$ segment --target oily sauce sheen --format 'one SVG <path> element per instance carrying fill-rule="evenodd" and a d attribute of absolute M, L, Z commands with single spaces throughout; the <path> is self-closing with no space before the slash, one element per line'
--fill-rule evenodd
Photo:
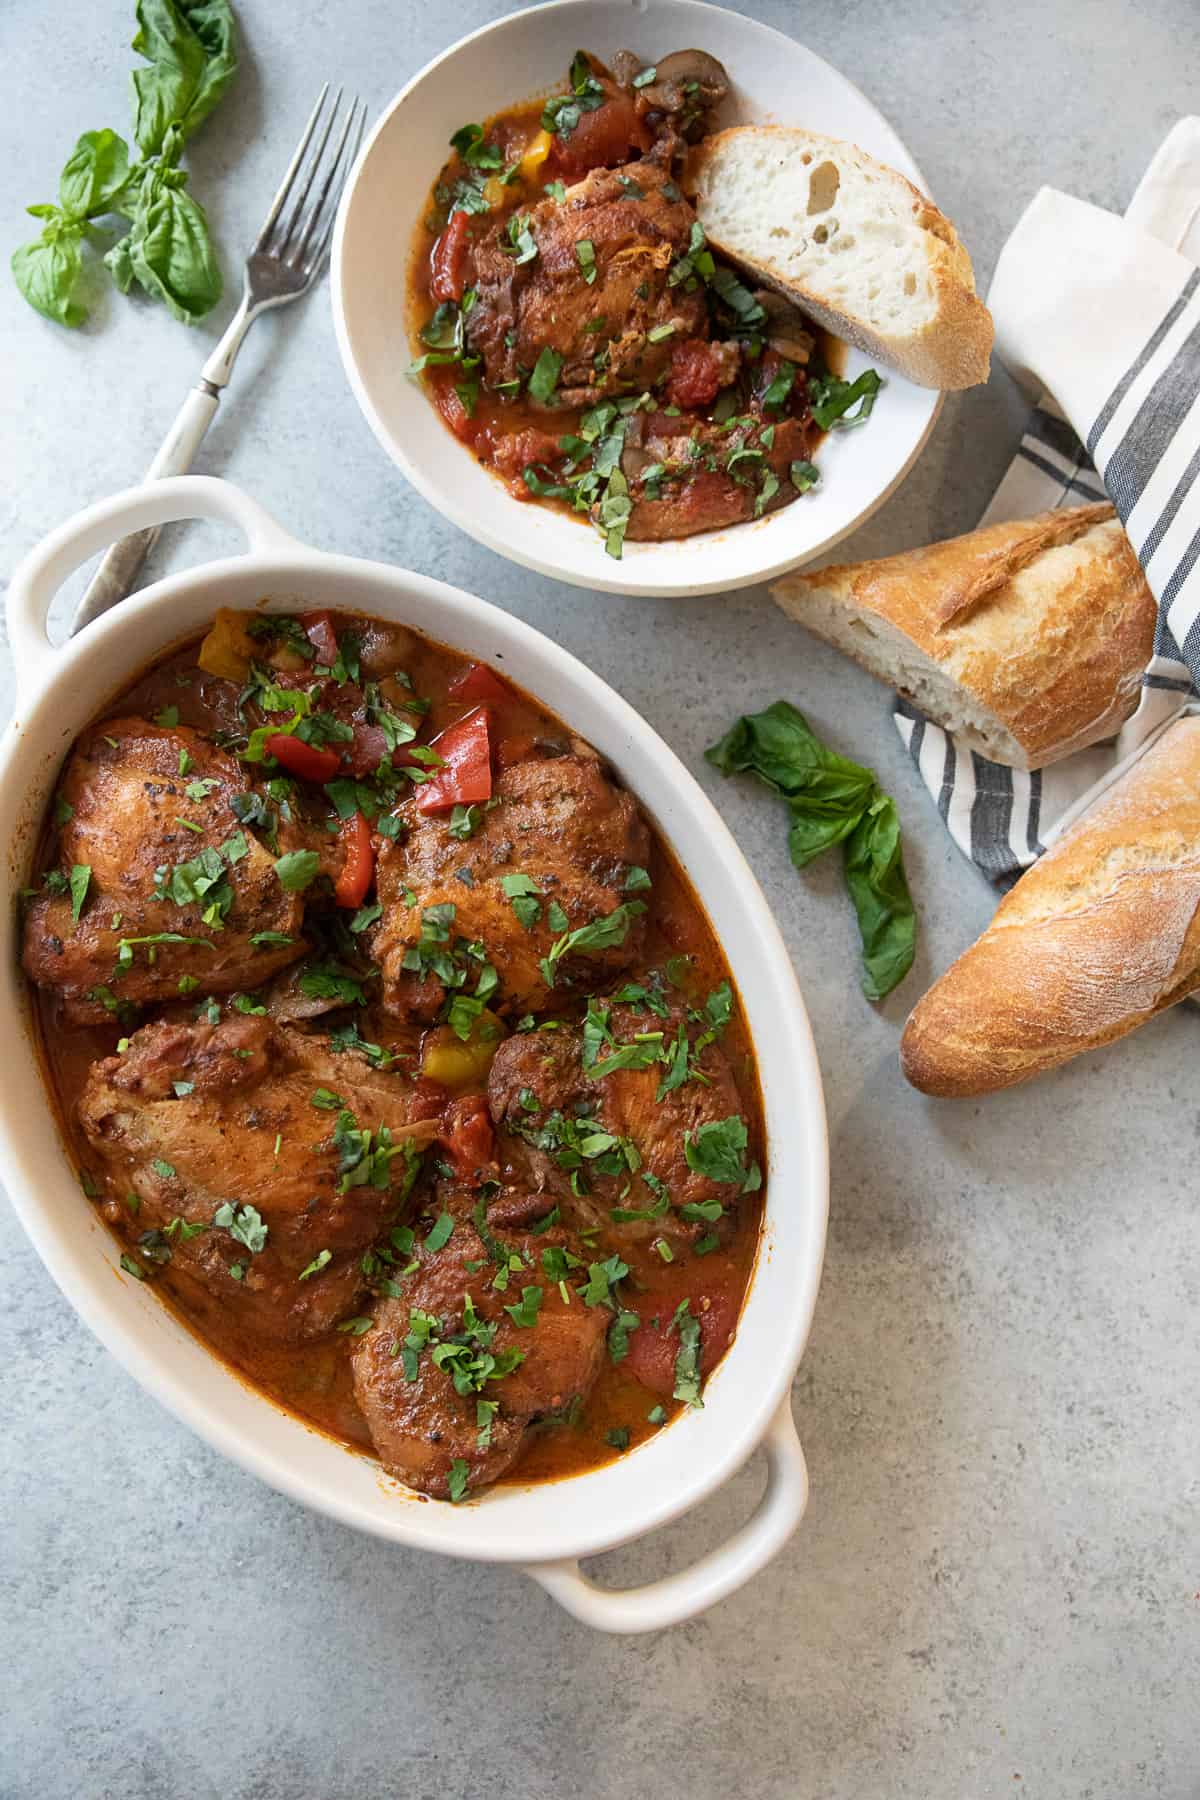
<path fill-rule="evenodd" d="M 723 955 L 683 871 L 610 772 L 562 721 L 477 663 L 400 626 L 323 612 L 277 625 L 229 614 L 214 639 L 251 652 L 237 680 L 198 666 L 199 640 L 145 671 L 80 738 L 59 780 L 73 817 L 49 816 L 26 903 L 25 952 L 46 1079 L 85 1192 L 157 1295 L 238 1373 L 306 1422 L 355 1447 L 435 1497 L 460 1498 L 491 1480 L 565 1477 L 610 1461 L 676 1414 L 681 1302 L 702 1328 L 696 1356 L 706 1378 L 731 1338 L 754 1263 L 764 1194 L 748 1180 L 705 1185 L 682 1157 L 684 1133 L 735 1115 L 746 1128 L 741 1167 L 766 1161 L 754 1058 Z M 500 976 L 481 1018 L 499 1021 L 479 1051 L 480 1018 L 446 1024 L 455 991 L 401 965 L 388 934 L 420 928 L 459 867 L 473 867 L 455 917 L 489 920 L 474 958 L 450 935 L 475 987 L 485 952 Z M 708 1026 L 708 996 L 728 993 L 727 1017 L 674 1091 L 616 1117 L 618 1082 L 660 1082 L 670 1066 L 606 1075 L 554 1113 L 568 1064 L 578 1078 L 581 1024 L 591 1011 L 614 1027 L 599 1055 L 680 1031 L 695 1044 Z M 279 901 L 273 856 L 311 847 L 320 869 L 294 900 L 304 948 L 252 947 L 246 956 L 294 957 L 262 981 L 232 980 L 210 994 L 218 957 L 235 954 L 254 859 L 263 861 L 262 906 Z M 517 957 L 553 944 L 544 916 L 526 930 L 486 860 L 498 843 L 499 869 L 528 876 L 544 914 L 561 894 L 572 931 L 637 898 L 625 944 L 558 963 L 555 985 L 525 1006 Z M 561 1117 L 550 1132 L 614 1132 L 669 1175 L 655 1220 L 620 1224 L 613 1209 L 653 1207 L 656 1193 L 625 1167 L 619 1178 L 567 1168 L 520 1135 Z M 147 867 L 162 890 L 227 828 L 207 813 L 223 804 L 229 778 L 250 848 L 225 866 L 234 893 L 219 924 L 220 886 L 185 904 L 147 894 Z M 277 756 L 246 762 L 255 729 L 292 722 L 271 688 L 306 694 L 340 770 L 327 784 L 285 773 L 302 751 L 272 739 Z M 425 779 L 455 778 L 454 732 L 486 720 L 486 766 L 461 778 L 489 786 L 469 836 L 449 831 L 465 809 L 418 812 Z M 354 1175 L 342 1193 L 333 1136 L 340 1129 L 342 1163 L 363 1144 L 342 1122 L 377 1132 L 382 1116 L 422 1135 L 410 1184 L 408 1152 L 383 1161 L 380 1188 Z M 362 900 L 344 891 L 358 826 L 333 804 L 339 781 L 359 780 L 371 861 Z M 401 1341 L 421 1318 L 468 1370 L 465 1396 L 423 1346 L 407 1382 Z M 596 848 L 608 807 L 641 850 L 634 880 Z M 446 1265 L 483 1219 L 482 1243 L 515 1254 L 506 1289 L 486 1252 L 465 1271 Z M 360 999 L 303 991 L 331 968 L 359 985 Z M 410 722 L 416 735 L 380 757 L 379 718 Z M 488 1379 L 480 1360 L 508 1345 L 522 1358 L 516 1373 Z M 609 1329 L 620 1314 L 636 1314 L 627 1356 L 614 1361 Z M 546 1247 L 570 1255 L 564 1303 L 542 1260 Z M 609 1291 L 583 1300 L 593 1264 L 623 1265 Z M 382 1263 L 372 1257 L 396 1225 L 412 1231 L 411 1246 Z M 92 872 L 76 921 L 63 886 L 82 865 Z M 537 1318 L 510 1325 L 503 1311 L 540 1286 Z M 709 1198 L 690 1221 L 678 1212 L 687 1181 Z M 448 1082 L 446 1062 L 466 1046 L 483 1059 Z M 464 1289 L 486 1322 L 462 1344 Z M 348 1030 L 385 1062 L 328 1046 Z M 631 982 L 652 998 L 651 1006 L 609 1004 Z M 506 1103 L 498 1073 L 516 1057 L 522 1070 Z M 504 1394 L 520 1380 L 529 1390 L 510 1420 Z M 574 780 L 592 812 L 564 810 Z M 413 745 L 434 747 L 426 763 L 404 762 Z M 381 1370 L 368 1366 L 373 1333 L 383 1348 Z M 344 664 L 327 673 L 334 642 Z M 536 803 L 521 813 L 522 782 Z"/>

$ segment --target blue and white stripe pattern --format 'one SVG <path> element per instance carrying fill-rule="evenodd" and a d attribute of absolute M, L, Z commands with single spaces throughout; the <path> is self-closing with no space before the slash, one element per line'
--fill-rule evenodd
<path fill-rule="evenodd" d="M 1161 316 L 1109 393 L 1098 395 L 1095 417 L 1078 419 L 1083 442 L 1053 400 L 1044 395 L 1030 417 L 1020 448 L 981 523 L 1026 517 L 1036 512 L 1111 498 L 1160 606 L 1154 654 L 1144 674 L 1141 701 L 1116 739 L 1030 774 L 993 763 L 964 747 L 897 696 L 895 722 L 956 844 L 998 886 L 1007 888 L 1143 749 L 1171 717 L 1200 700 L 1200 269 L 1191 266 L 1200 256 L 1200 123 L 1191 119 L 1174 130 L 1150 168 L 1126 217 L 1190 258 L 1175 293 L 1164 294 Z"/>

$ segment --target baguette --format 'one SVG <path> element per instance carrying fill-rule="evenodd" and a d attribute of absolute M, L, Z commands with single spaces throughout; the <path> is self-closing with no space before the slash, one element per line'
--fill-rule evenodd
<path fill-rule="evenodd" d="M 788 296 L 821 325 L 921 386 L 950 390 L 973 386 L 987 380 L 994 331 L 989 311 L 976 294 L 971 261 L 952 224 L 908 180 L 852 144 L 787 126 L 740 126 L 716 133 L 699 146 L 687 176 L 701 223 L 712 246 L 764 284 Z"/>
<path fill-rule="evenodd" d="M 1127 772 L 1010 890 L 984 933 L 922 998 L 907 1021 L 900 1046 L 901 1066 L 910 1084 L 939 1098 L 974 1096 L 1013 1085 L 1125 1035 L 1200 986 L 1200 718 L 1186 716 L 1173 722 Z"/>
<path fill-rule="evenodd" d="M 1141 675 L 1152 653 L 1157 608 L 1152 592 L 1111 505 L 1102 503 L 1044 513 L 1028 520 L 992 525 L 958 538 L 881 560 L 786 576 L 770 590 L 786 613 L 907 696 L 919 709 L 986 758 L 1020 768 L 1037 769 L 1114 734 L 1138 703 Z"/>

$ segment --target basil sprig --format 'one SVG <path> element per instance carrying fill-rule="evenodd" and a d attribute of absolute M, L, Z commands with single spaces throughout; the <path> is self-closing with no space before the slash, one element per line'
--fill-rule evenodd
<path fill-rule="evenodd" d="M 122 294 L 136 282 L 181 320 L 191 324 L 207 314 L 222 296 L 222 280 L 202 206 L 186 191 L 188 176 L 179 166 L 185 142 L 216 106 L 236 72 L 233 14 L 227 0 L 138 0 L 133 48 L 147 63 L 132 73 L 134 115 L 133 136 L 142 160 L 131 161 L 128 143 L 111 129 L 82 134 L 61 173 L 58 202 L 30 205 L 29 214 L 44 222 L 40 237 L 16 250 L 10 261 L 14 279 L 25 299 L 47 318 L 70 327 L 82 326 L 88 311 L 78 296 L 86 245 L 104 246 L 94 221 L 110 215 L 126 220 L 130 229 L 107 250 L 104 261 Z"/>
<path fill-rule="evenodd" d="M 791 817 L 789 849 L 794 866 L 801 869 L 824 851 L 841 844 L 846 884 L 857 914 L 862 943 L 861 985 L 868 999 L 881 1000 L 897 985 L 911 966 L 915 949 L 916 915 L 904 872 L 898 815 L 893 800 L 883 793 L 872 771 L 828 749 L 816 737 L 799 711 L 787 702 L 778 701 L 760 713 L 741 717 L 724 737 L 705 752 L 706 759 L 724 774 L 751 772 L 786 799 Z"/>

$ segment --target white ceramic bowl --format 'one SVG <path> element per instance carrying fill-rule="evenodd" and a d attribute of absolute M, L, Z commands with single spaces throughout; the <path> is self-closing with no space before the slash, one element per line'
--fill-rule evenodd
<path fill-rule="evenodd" d="M 812 493 L 762 520 L 672 543 L 627 543 L 622 560 L 614 561 L 587 522 L 513 497 L 444 426 L 419 383 L 404 375 L 410 359 L 404 309 L 410 251 L 429 187 L 449 153 L 448 138 L 457 127 L 561 83 L 576 47 L 607 57 L 622 46 L 651 58 L 684 46 L 704 48 L 723 61 L 735 85 L 726 109 L 728 122 L 791 122 L 857 143 L 925 189 L 923 178 L 898 136 L 858 90 L 814 52 L 751 18 L 692 0 L 558 0 L 497 21 L 456 44 L 417 75 L 388 107 L 361 152 L 342 203 L 332 254 L 332 294 L 338 342 L 350 384 L 377 438 L 408 479 L 433 506 L 489 548 L 543 574 L 592 589 L 661 596 L 725 591 L 767 579 L 828 549 L 880 506 L 912 466 L 935 421 L 941 397 L 891 374 L 865 429 L 831 433 L 818 452 L 823 480 Z M 869 365 L 869 359 L 851 349 L 846 369 L 850 377 Z"/>
<path fill-rule="evenodd" d="M 820 1078 L 809 1026 L 789 957 L 757 884 L 722 821 L 689 773 L 644 721 L 589 669 L 522 622 L 464 592 L 403 570 L 305 549 L 239 490 L 212 478 L 188 477 L 145 484 L 79 514 L 42 543 L 16 572 L 8 595 L 8 624 L 18 677 L 17 714 L 0 747 L 0 841 L 5 847 L 0 1003 L 7 1018 L 31 1025 L 18 962 L 17 903 L 44 808 L 71 740 L 142 665 L 207 623 L 216 605 L 285 609 L 322 606 L 394 619 L 497 665 L 581 732 L 614 766 L 673 845 L 725 947 L 759 1055 L 766 1109 L 768 1196 L 763 1245 L 735 1341 L 705 1389 L 705 1403 L 616 1463 L 571 1481 L 569 1505 L 559 1484 L 504 1485 L 459 1508 L 424 1500 L 383 1475 L 378 1465 L 311 1430 L 233 1377 L 146 1289 L 119 1273 L 117 1245 L 87 1203 L 61 1143 L 33 1055 L 9 1055 L 0 1094 L 0 1156 L 12 1200 L 45 1263 L 77 1311 L 141 1384 L 220 1450 L 294 1499 L 385 1539 L 459 1556 L 522 1564 L 577 1616 L 609 1630 L 646 1630 L 689 1616 L 742 1583 L 780 1548 L 803 1514 L 808 1482 L 789 1407 L 789 1387 L 808 1333 L 821 1267 L 827 1206 L 827 1145 Z M 188 516 L 224 520 L 243 529 L 250 553 L 167 578 L 122 604 L 59 650 L 46 640 L 46 616 L 56 590 L 79 563 L 132 531 Z M 575 1560 L 630 1540 L 691 1508 L 735 1471 L 764 1438 L 770 1455 L 767 1491 L 753 1519 L 721 1549 L 680 1575 L 639 1590 L 604 1590 L 580 1574 Z"/>

